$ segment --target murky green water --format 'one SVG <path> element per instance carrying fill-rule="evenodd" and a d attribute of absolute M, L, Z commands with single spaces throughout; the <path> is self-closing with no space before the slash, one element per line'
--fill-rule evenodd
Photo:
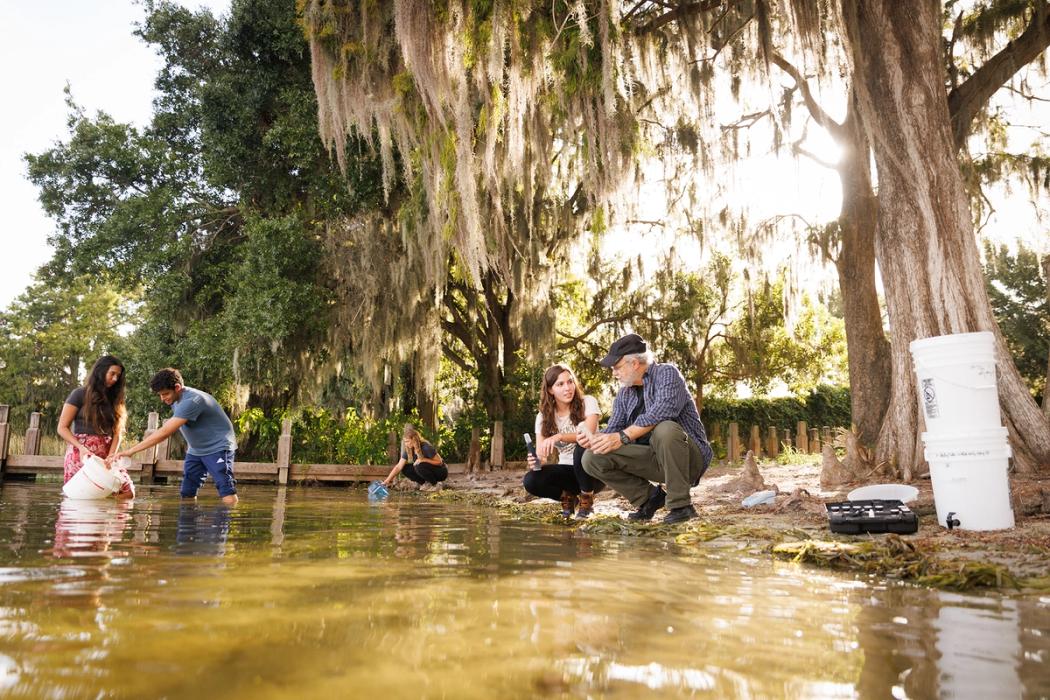
<path fill-rule="evenodd" d="M 359 490 L 245 487 L 242 504 L 232 511 L 218 505 L 211 492 L 198 503 L 180 503 L 175 486 L 144 487 L 134 504 L 61 501 L 58 485 L 5 483 L 0 492 L 0 697 L 278 698 L 368 698 L 683 697 L 756 698 L 914 697 L 1033 698 L 1050 696 L 1050 597 L 962 596 L 826 573 L 756 558 L 724 546 L 685 549 L 653 542 L 589 537 L 566 529 L 509 520 L 489 509 L 434 503 L 410 494 L 371 506 Z"/>

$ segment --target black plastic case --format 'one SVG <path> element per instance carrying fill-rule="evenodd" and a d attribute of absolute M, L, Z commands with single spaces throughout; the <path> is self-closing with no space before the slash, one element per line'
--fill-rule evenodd
<path fill-rule="evenodd" d="M 888 533 L 911 534 L 918 530 L 918 516 L 899 500 L 860 500 L 852 501 L 826 503 L 831 531 L 844 534 L 877 533 Z"/>

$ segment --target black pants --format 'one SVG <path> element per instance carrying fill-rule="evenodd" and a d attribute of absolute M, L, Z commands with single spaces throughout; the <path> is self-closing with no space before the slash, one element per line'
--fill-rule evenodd
<path fill-rule="evenodd" d="M 586 473 L 582 467 L 582 457 L 585 450 L 577 444 L 573 456 L 573 465 L 548 465 L 537 471 L 529 470 L 523 478 L 523 485 L 526 491 L 534 496 L 556 500 L 560 500 L 562 492 L 566 491 L 573 494 L 578 494 L 582 491 L 587 492 L 597 492 L 604 488 L 604 484 Z"/>
<path fill-rule="evenodd" d="M 411 463 L 406 463 L 402 470 L 402 474 L 412 481 L 418 484 L 428 483 L 433 484 L 446 480 L 448 476 L 448 471 L 445 464 L 437 465 L 426 463 L 421 463 L 417 466 Z"/>

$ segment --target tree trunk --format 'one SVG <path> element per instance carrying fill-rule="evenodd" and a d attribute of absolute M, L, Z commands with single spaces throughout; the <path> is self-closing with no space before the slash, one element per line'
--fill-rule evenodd
<path fill-rule="evenodd" d="M 857 112 L 856 95 L 852 95 L 846 118 L 841 129 L 835 130 L 843 154 L 837 168 L 842 191 L 842 204 L 839 219 L 841 246 L 835 261 L 843 307 L 849 373 L 852 421 L 863 445 L 875 445 L 889 401 L 891 369 L 890 346 L 883 329 L 875 278 L 875 242 L 878 217 L 878 203 L 873 190 L 870 172 L 870 146 Z"/>
<path fill-rule="evenodd" d="M 1042 405 L 1042 410 L 1045 417 L 1050 421 L 1050 347 L 1048 347 L 1046 380 L 1043 388 Z M 1046 286 L 1047 300 L 1050 301 L 1050 253 L 1042 258 L 1042 263 L 1044 278 L 1044 282 Z"/>
<path fill-rule="evenodd" d="M 876 250 L 884 281 L 891 332 L 892 379 L 890 400 L 876 446 L 876 458 L 895 467 L 904 479 L 910 480 L 923 460 L 920 432 L 922 428 L 908 345 L 914 339 L 952 333 L 993 331 L 997 339 L 1000 400 L 1019 471 L 1027 471 L 1050 465 L 1050 426 L 1026 389 L 1000 334 L 984 288 L 968 202 L 956 157 L 944 89 L 941 59 L 941 7 L 937 1 L 888 2 L 881 0 L 843 0 L 842 8 L 853 59 L 859 113 L 873 147 L 879 182 Z"/>

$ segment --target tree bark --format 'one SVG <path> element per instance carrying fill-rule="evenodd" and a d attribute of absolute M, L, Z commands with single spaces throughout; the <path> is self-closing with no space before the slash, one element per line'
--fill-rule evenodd
<path fill-rule="evenodd" d="M 890 346 L 883 329 L 875 276 L 875 244 L 878 216 L 878 202 L 873 190 L 870 171 L 870 146 L 857 112 L 856 95 L 852 95 L 845 122 L 833 133 L 842 149 L 842 157 L 837 167 L 842 193 L 842 203 L 839 219 L 841 246 L 835 262 L 842 299 L 850 383 L 851 419 L 863 444 L 872 446 L 876 442 L 890 398 L 891 357 Z"/>
<path fill-rule="evenodd" d="M 997 344 L 1000 400 L 1019 472 L 1050 466 L 1050 425 L 1033 401 L 1011 359 L 994 318 L 983 284 L 968 202 L 956 156 L 944 86 L 941 59 L 941 5 L 935 0 L 888 2 L 880 0 L 842 0 L 842 9 L 852 56 L 859 113 L 873 147 L 878 175 L 878 232 L 875 246 L 884 281 L 891 332 L 892 379 L 890 400 L 876 446 L 876 458 L 895 467 L 904 479 L 910 480 L 924 461 L 920 436 L 922 426 L 908 345 L 914 339 L 952 333 L 993 331 Z"/>
<path fill-rule="evenodd" d="M 859 117 L 855 89 L 851 88 L 846 117 L 842 123 L 836 122 L 820 105 L 801 73 L 778 53 L 771 60 L 793 78 L 813 119 L 833 137 L 843 153 L 835 169 L 839 178 L 842 196 L 837 235 L 826 233 L 819 240 L 824 257 L 835 264 L 843 306 L 843 317 L 846 336 L 851 403 L 851 419 L 863 444 L 874 445 L 889 401 L 891 364 L 889 343 L 883 329 L 875 275 L 875 244 L 878 206 L 871 179 L 870 144 Z"/>
<path fill-rule="evenodd" d="M 1050 420 L 1050 348 L 1048 348 L 1047 359 L 1047 364 L 1046 381 L 1043 388 L 1042 407 L 1043 414 Z M 1050 253 L 1042 258 L 1042 263 L 1044 279 L 1048 301 L 1050 301 Z"/>

